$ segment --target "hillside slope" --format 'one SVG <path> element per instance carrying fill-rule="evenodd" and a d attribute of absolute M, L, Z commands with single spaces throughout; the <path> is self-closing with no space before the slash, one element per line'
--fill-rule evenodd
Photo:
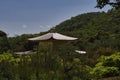
<path fill-rule="evenodd" d="M 88 13 L 84 14 L 74 17 L 69 20 L 67 20 L 56 26 L 56 31 L 62 33 L 74 36 L 79 38 L 80 44 L 79 43 L 78 41 L 77 45 L 79 45 L 84 42 L 86 43 L 86 47 L 84 44 L 83 47 L 83 49 L 87 49 L 87 46 L 89 46 L 90 45 L 92 49 L 99 47 L 108 47 L 112 49 L 119 50 L 120 44 L 119 42 L 120 40 L 120 11 L 110 11 L 106 13 L 105 12 L 101 12 L 100 14 L 100 12 Z M 78 47 L 82 48 L 80 46 Z"/>
<path fill-rule="evenodd" d="M 109 11 L 107 12 L 93 12 L 79 15 L 63 22 L 56 26 L 56 31 L 67 35 L 73 36 L 79 38 L 78 40 L 72 43 L 74 45 L 72 46 L 77 46 L 79 50 L 83 50 L 87 51 L 88 55 L 87 53 L 86 57 L 90 58 L 90 62 L 96 63 L 96 59 L 102 55 L 109 55 L 117 51 L 120 51 L 120 11 Z M 90 64 L 87 62 L 86 60 L 87 64 Z"/>

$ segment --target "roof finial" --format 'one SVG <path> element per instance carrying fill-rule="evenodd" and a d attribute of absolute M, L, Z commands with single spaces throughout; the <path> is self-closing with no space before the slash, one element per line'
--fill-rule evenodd
<path fill-rule="evenodd" d="M 52 27 L 50 30 L 51 33 L 55 33 L 56 31 L 55 32 L 55 27 Z"/>

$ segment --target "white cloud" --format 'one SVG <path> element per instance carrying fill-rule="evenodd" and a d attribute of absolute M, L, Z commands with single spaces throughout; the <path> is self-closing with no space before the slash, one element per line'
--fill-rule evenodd
<path fill-rule="evenodd" d="M 22 28 L 27 28 L 29 26 L 25 25 L 22 25 Z"/>
<path fill-rule="evenodd" d="M 40 28 L 44 28 L 44 26 L 40 25 Z"/>
<path fill-rule="evenodd" d="M 43 25 L 45 26 L 41 25 L 40 24 L 40 28 L 51 28 L 53 26 L 49 25 Z"/>
<path fill-rule="evenodd" d="M 50 25 L 46 25 L 47 28 L 52 28 L 52 26 Z"/>

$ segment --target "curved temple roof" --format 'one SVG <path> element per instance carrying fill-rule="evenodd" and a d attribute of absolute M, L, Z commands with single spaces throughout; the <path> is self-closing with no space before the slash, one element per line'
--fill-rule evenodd
<path fill-rule="evenodd" d="M 44 34 L 44 35 L 32 38 L 27 39 L 30 40 L 35 41 L 44 40 L 54 39 L 57 40 L 76 40 L 77 38 L 67 36 L 57 33 L 46 33 L 48 34 Z"/>

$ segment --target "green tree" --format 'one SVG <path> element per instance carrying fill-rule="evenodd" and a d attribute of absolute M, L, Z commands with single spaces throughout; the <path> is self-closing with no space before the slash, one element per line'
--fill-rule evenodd
<path fill-rule="evenodd" d="M 7 37 L 6 33 L 2 31 L 0 31 L 0 53 L 2 53 L 8 51 L 10 48 Z"/>
<path fill-rule="evenodd" d="M 116 9 L 120 9 L 120 0 L 97 0 L 97 6 L 95 7 L 100 8 L 102 8 L 107 5 L 109 5 Z"/>
<path fill-rule="evenodd" d="M 92 72 L 91 72 L 95 77 L 95 78 L 99 79 L 100 78 L 104 78 L 118 76 L 120 75 L 120 52 L 116 52 L 118 53 L 115 53 L 110 56 L 103 56 L 98 60 L 100 61 L 96 64 L 95 69 L 94 67 Z"/>
<path fill-rule="evenodd" d="M 19 52 L 23 51 L 32 50 L 34 46 L 36 43 L 34 41 L 34 43 L 29 41 L 28 38 L 33 36 L 30 34 L 26 35 L 28 34 L 22 34 L 24 35 L 13 37 L 9 37 L 8 40 L 12 50 L 15 52 Z"/>

